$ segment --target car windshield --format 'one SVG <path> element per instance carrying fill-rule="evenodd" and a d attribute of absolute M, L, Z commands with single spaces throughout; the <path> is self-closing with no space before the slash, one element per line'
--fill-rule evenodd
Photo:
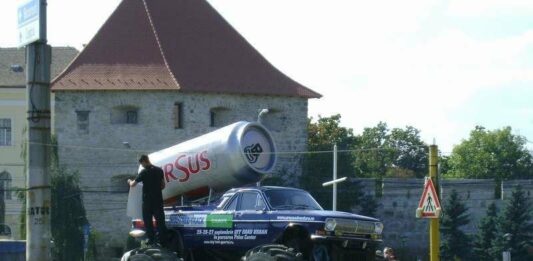
<path fill-rule="evenodd" d="M 281 189 L 273 189 L 271 190 L 267 190 L 264 192 L 272 208 L 280 210 L 285 209 L 301 209 L 318 210 L 322 210 L 321 206 L 314 200 L 310 194 L 304 191 L 297 190 Z"/>

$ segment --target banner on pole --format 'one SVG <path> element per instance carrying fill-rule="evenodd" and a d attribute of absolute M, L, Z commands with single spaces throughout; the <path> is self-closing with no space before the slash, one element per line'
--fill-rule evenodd
<path fill-rule="evenodd" d="M 19 6 L 17 10 L 17 20 L 19 46 L 20 47 L 24 46 L 33 42 L 43 40 L 43 23 L 41 20 L 44 18 L 42 14 L 41 5 L 41 0 L 27 0 L 22 2 Z"/>

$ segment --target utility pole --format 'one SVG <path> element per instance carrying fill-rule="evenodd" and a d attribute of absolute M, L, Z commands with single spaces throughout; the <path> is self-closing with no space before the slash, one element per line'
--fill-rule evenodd
<path fill-rule="evenodd" d="M 47 261 L 51 260 L 50 242 L 51 238 L 50 216 L 51 208 L 51 193 L 49 173 L 51 133 L 50 90 L 51 47 L 47 44 L 46 33 L 46 0 L 34 0 L 24 9 L 18 12 L 26 12 L 26 16 L 33 15 L 34 6 L 38 6 L 40 39 L 31 43 L 26 46 L 26 62 L 27 66 L 26 75 L 27 84 L 26 88 L 27 92 L 28 131 L 27 138 L 27 157 L 26 161 L 27 167 L 26 218 L 26 261 Z"/>
<path fill-rule="evenodd" d="M 347 180 L 347 177 L 345 177 L 337 179 L 337 146 L 335 143 L 334 147 L 333 162 L 333 180 L 323 183 L 322 186 L 324 187 L 332 185 L 333 187 L 333 195 L 332 210 L 336 212 L 337 202 L 337 183 L 339 183 L 343 182 Z"/>
<path fill-rule="evenodd" d="M 440 261 L 440 226 L 439 222 L 440 218 L 431 218 L 429 226 L 430 226 L 429 230 L 430 244 L 430 261 Z M 437 178 L 438 168 L 438 149 L 437 145 L 430 145 L 429 150 L 429 175 L 433 182 L 436 190 L 437 197 L 439 197 L 440 192 L 439 191 L 438 176 Z"/>
<path fill-rule="evenodd" d="M 333 180 L 337 180 L 337 146 L 338 145 L 334 144 L 333 153 Z M 332 210 L 335 211 L 337 210 L 337 183 L 333 183 L 333 193 L 332 206 Z"/>

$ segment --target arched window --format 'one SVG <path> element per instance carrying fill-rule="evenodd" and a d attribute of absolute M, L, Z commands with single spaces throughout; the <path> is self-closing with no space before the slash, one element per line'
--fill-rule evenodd
<path fill-rule="evenodd" d="M 12 199 L 11 196 L 11 180 L 12 182 L 11 176 L 8 172 L 4 171 L 5 172 L 0 173 L 0 192 L 4 199 Z"/>
<path fill-rule="evenodd" d="M 285 130 L 287 122 L 287 118 L 284 114 L 282 110 L 277 109 L 269 108 L 269 112 L 262 116 L 262 120 L 261 121 L 263 125 L 269 129 L 269 130 L 278 132 L 283 131 Z"/>
<path fill-rule="evenodd" d="M 134 106 L 124 105 L 122 106 L 117 106 L 112 109 L 111 116 L 111 123 L 114 124 L 137 124 L 138 122 L 138 108 Z"/>
<path fill-rule="evenodd" d="M 215 107 L 210 109 L 210 122 L 209 126 L 212 127 L 221 127 L 226 125 L 232 123 L 232 118 L 231 111 L 229 108 L 223 107 Z"/>

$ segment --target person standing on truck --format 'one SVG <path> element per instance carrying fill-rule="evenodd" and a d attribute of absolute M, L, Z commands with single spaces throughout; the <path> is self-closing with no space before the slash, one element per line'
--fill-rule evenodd
<path fill-rule="evenodd" d="M 152 218 L 155 218 L 159 234 L 159 243 L 163 244 L 162 240 L 166 240 L 166 229 L 163 205 L 162 191 L 165 187 L 164 174 L 162 169 L 151 164 L 148 155 L 142 155 L 139 160 L 139 162 L 144 169 L 139 173 L 135 180 L 128 179 L 128 183 L 130 187 L 135 187 L 139 182 L 143 182 L 142 197 L 142 209 L 143 219 L 148 239 L 148 245 L 154 245 L 156 242 Z"/>

